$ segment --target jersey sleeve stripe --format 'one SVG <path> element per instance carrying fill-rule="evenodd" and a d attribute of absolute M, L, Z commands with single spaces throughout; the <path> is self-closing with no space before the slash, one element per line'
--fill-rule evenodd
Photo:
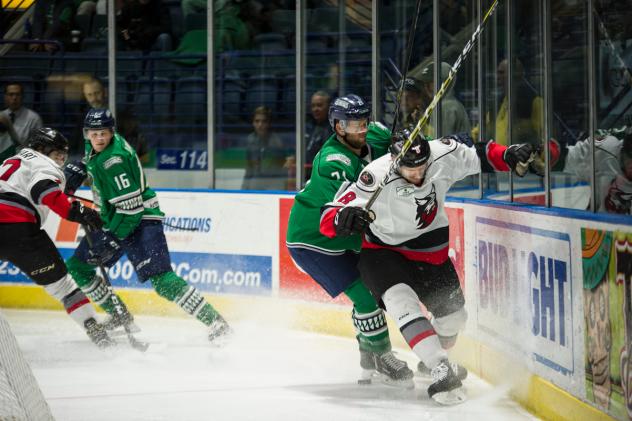
<path fill-rule="evenodd" d="M 141 193 L 140 188 L 129 193 L 124 194 L 113 198 L 108 200 L 109 203 L 113 205 L 117 204 L 119 202 L 132 198 L 136 196 L 140 196 Z"/>
<path fill-rule="evenodd" d="M 42 204 L 43 197 L 56 190 L 61 190 L 58 184 L 52 180 L 47 179 L 37 182 L 31 189 L 30 194 L 33 202 L 39 205 Z"/>

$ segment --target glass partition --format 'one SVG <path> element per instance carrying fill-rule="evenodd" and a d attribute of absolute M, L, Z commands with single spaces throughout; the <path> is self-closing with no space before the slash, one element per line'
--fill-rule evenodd
<path fill-rule="evenodd" d="M 215 32 L 215 95 L 214 160 L 215 188 L 259 190 L 294 190 L 293 159 L 295 152 L 295 50 L 294 46 L 295 10 L 294 2 L 263 2 L 256 7 L 248 3 L 215 2 L 214 16 Z"/>
<path fill-rule="evenodd" d="M 510 103 L 507 99 L 509 79 L 507 71 L 500 65 L 503 59 L 507 55 L 509 42 L 508 37 L 508 24 L 509 2 L 499 2 L 496 11 L 488 21 L 479 41 L 482 46 L 481 61 L 482 75 L 481 79 L 482 83 L 482 103 L 479 108 L 481 113 L 482 127 L 476 123 L 472 131 L 474 140 L 483 145 L 492 140 L 504 145 L 510 144 L 508 130 L 507 107 Z M 489 165 L 483 165 L 484 171 L 482 181 L 483 198 L 495 200 L 510 200 L 509 183 L 509 173 L 497 172 Z M 483 16 L 491 6 L 492 1 L 484 0 L 481 3 L 481 12 Z"/>
<path fill-rule="evenodd" d="M 497 74 L 501 96 L 499 110 L 496 121 L 496 139 L 498 143 L 509 145 L 528 143 L 535 149 L 541 149 L 544 144 L 544 86 L 546 75 L 544 46 L 545 42 L 543 1 L 513 0 L 510 4 L 510 23 L 507 37 L 511 43 L 511 49 L 500 57 L 497 69 Z M 532 169 L 523 178 L 512 174 L 512 198 L 516 202 L 545 205 L 545 190 L 542 176 L 534 174 Z"/>
<path fill-rule="evenodd" d="M 593 10 L 595 28 L 596 94 L 595 170 L 596 210 L 602 212 L 625 214 L 630 215 L 632 206 L 632 34 L 629 29 L 632 16 L 629 2 L 594 2 L 595 6 Z M 568 152 L 566 162 L 568 167 L 577 155 L 575 150 Z"/>
<path fill-rule="evenodd" d="M 448 76 L 450 69 L 461 54 L 465 46 L 478 26 L 478 14 L 476 2 L 439 2 L 440 6 L 439 15 L 439 50 L 437 54 L 437 59 L 441 64 L 439 72 L 440 79 L 436 82 L 435 75 L 434 61 L 426 66 L 419 77 L 427 88 L 427 98 L 431 98 Z M 437 111 L 439 119 L 435 121 L 438 129 L 434 135 L 438 137 L 461 133 L 472 135 L 473 127 L 477 127 L 479 110 L 478 99 L 478 80 L 476 60 L 476 48 L 473 48 L 464 59 L 456 75 L 451 87 L 446 93 L 439 104 Z M 479 198 L 479 175 L 473 175 L 453 185 L 449 194 L 455 196 L 475 198 Z"/>
<path fill-rule="evenodd" d="M 579 2 L 575 3 L 567 2 L 552 10 L 551 40 L 553 105 L 552 116 L 552 137 L 555 141 L 550 146 L 552 151 L 551 164 L 552 195 L 551 202 L 553 206 L 585 210 L 589 209 L 591 193 L 591 167 L 589 155 L 592 149 L 586 139 L 589 135 L 589 119 L 588 48 L 589 36 L 587 28 L 588 18 L 588 9 L 585 3 Z M 566 159 L 570 150 L 584 151 L 584 158 L 566 166 Z M 553 152 L 559 146 L 560 153 Z M 540 155 L 536 160 L 543 161 Z"/>

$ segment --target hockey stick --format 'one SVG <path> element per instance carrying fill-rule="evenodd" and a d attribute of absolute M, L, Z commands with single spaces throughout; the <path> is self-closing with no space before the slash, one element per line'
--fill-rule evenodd
<path fill-rule="evenodd" d="M 175 225 L 172 225 L 163 221 L 162 224 L 165 226 L 176 229 L 186 231 L 191 231 L 195 232 L 201 230 L 198 228 L 191 228 L 183 227 Z M 73 194 L 67 194 L 67 196 L 80 200 L 90 203 L 94 204 L 94 201 L 80 196 L 77 196 Z"/>
<path fill-rule="evenodd" d="M 392 161 L 388 171 L 380 181 L 378 185 L 366 204 L 365 209 L 370 210 L 372 206 L 388 181 L 390 176 L 397 168 L 399 160 L 406 154 L 413 141 L 420 133 L 422 129 L 427 123 L 430 116 L 454 80 L 457 71 L 479 37 L 486 22 L 496 9 L 499 0 L 494 1 L 478 26 L 451 68 L 448 76 L 435 95 L 410 135 L 404 143 L 400 152 Z"/>
<path fill-rule="evenodd" d="M 416 9 L 411 31 L 409 33 L 407 45 L 406 54 L 403 70 L 399 87 L 397 92 L 395 113 L 391 127 L 391 133 L 394 133 L 398 120 L 400 108 L 401 98 L 402 97 L 408 70 L 412 54 L 412 48 L 414 44 L 416 29 L 419 18 L 422 0 L 417 0 Z"/>
<path fill-rule="evenodd" d="M 118 297 L 115 293 L 108 275 L 106 269 L 100 261 L 98 266 L 102 274 L 105 283 L 109 292 L 110 292 L 116 313 L 120 316 L 123 316 L 124 312 L 120 301 Z M 149 347 L 149 343 L 138 340 L 131 331 L 130 327 L 126 324 L 123 324 L 124 328 L 131 347 L 144 353 Z M 90 234 L 93 230 L 88 226 L 81 224 L 86 233 L 85 237 L 90 248 L 92 248 L 93 244 Z"/>

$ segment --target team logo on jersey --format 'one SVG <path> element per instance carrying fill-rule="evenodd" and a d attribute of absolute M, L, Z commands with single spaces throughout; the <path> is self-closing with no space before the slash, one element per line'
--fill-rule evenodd
<path fill-rule="evenodd" d="M 414 191 L 415 190 L 414 186 L 410 185 L 406 185 L 398 187 L 397 186 L 396 193 L 399 196 L 406 197 L 411 195 Z"/>
<path fill-rule="evenodd" d="M 359 178 L 359 181 L 366 186 L 369 187 L 373 186 L 375 183 L 375 178 L 371 172 L 364 170 L 361 174 Z"/>
<path fill-rule="evenodd" d="M 121 157 L 117 156 L 114 156 L 110 158 L 103 163 L 103 168 L 107 170 L 108 169 L 113 166 L 113 165 L 118 164 L 123 162 Z"/>
<path fill-rule="evenodd" d="M 418 229 L 423 229 L 431 224 L 434 220 L 436 216 L 438 208 L 437 203 L 435 189 L 434 184 L 432 184 L 432 188 L 430 193 L 425 197 L 421 199 L 415 198 L 415 202 L 417 206 L 416 214 L 417 226 Z"/>
<path fill-rule="evenodd" d="M 450 146 L 453 142 L 454 141 L 450 138 L 448 138 L 444 137 L 440 139 L 440 142 L 446 145 Z"/>
<path fill-rule="evenodd" d="M 343 154 L 331 154 L 326 157 L 326 162 L 333 161 L 338 161 L 346 165 L 351 165 L 351 161 L 348 157 Z"/>

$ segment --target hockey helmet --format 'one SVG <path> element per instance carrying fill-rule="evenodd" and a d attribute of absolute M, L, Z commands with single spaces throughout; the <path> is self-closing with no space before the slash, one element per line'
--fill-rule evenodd
<path fill-rule="evenodd" d="M 84 130 L 97 129 L 110 128 L 108 129 L 114 130 L 115 126 L 115 120 L 110 110 L 106 109 L 92 108 L 86 115 L 83 126 Z"/>
<path fill-rule="evenodd" d="M 369 118 L 371 111 L 369 106 L 358 95 L 350 94 L 335 99 L 329 109 L 329 121 L 332 128 L 335 132 L 335 127 L 336 121 L 344 121 L 343 128 L 347 120 L 361 120 Z"/>
<path fill-rule="evenodd" d="M 59 151 L 67 153 L 69 149 L 69 142 L 63 134 L 56 130 L 47 127 L 43 127 L 33 131 L 30 136 L 26 144 L 28 148 L 35 150 L 47 155 L 54 151 Z"/>
<path fill-rule="evenodd" d="M 399 159 L 399 166 L 411 167 L 412 168 L 420 166 L 424 164 L 429 160 L 431 151 L 430 148 L 429 143 L 423 136 L 417 135 L 413 140 L 410 146 L 403 156 Z M 388 149 L 393 156 L 397 156 L 402 150 L 404 144 L 411 134 L 409 130 L 405 129 L 396 132 L 393 136 L 393 142 Z"/>

